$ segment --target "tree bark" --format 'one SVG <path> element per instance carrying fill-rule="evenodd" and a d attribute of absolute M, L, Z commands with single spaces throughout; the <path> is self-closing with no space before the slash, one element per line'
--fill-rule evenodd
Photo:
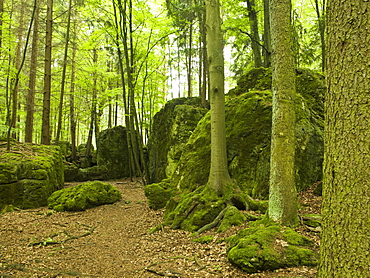
<path fill-rule="evenodd" d="M 207 46 L 209 66 L 210 89 L 211 121 L 211 164 L 209 178 L 209 186 L 221 197 L 224 193 L 224 187 L 227 183 L 231 183 L 231 179 L 229 175 L 227 158 L 226 145 L 225 118 L 224 74 L 223 38 L 221 28 L 220 7 L 219 0 L 206 0 L 206 15 L 207 37 Z"/>
<path fill-rule="evenodd" d="M 370 61 L 370 4 L 366 1 L 339 1 L 329 0 L 327 6 L 327 89 L 325 105 L 325 133 L 324 178 L 322 211 L 323 217 L 320 255 L 319 278 L 370 277 L 370 266 L 369 262 L 370 250 L 370 231 L 369 227 L 370 203 L 370 116 L 369 101 L 370 85 L 369 81 L 370 71 L 369 65 Z"/>
<path fill-rule="evenodd" d="M 47 0 L 47 8 L 46 31 L 45 56 L 44 79 L 44 87 L 43 104 L 42 127 L 42 132 L 41 143 L 46 145 L 50 145 L 50 108 L 51 86 L 51 63 L 52 41 L 52 35 L 53 13 L 53 0 Z"/>
<path fill-rule="evenodd" d="M 291 17 L 291 0 L 272 0 L 270 13 L 271 25 L 272 49 L 272 65 L 273 69 L 272 84 L 273 98 L 272 119 L 271 155 L 270 178 L 269 209 L 269 218 L 286 226 L 294 226 L 297 222 L 297 196 L 295 182 L 295 171 L 294 167 L 295 153 L 295 103 L 294 105 L 295 85 L 294 57 L 292 46 Z"/>
<path fill-rule="evenodd" d="M 75 41 L 74 40 L 72 48 L 71 67 L 71 79 L 70 92 L 69 96 L 70 96 L 69 102 L 70 106 L 70 122 L 71 142 L 71 146 L 72 152 L 71 157 L 72 161 L 76 161 L 76 151 L 77 153 L 76 146 L 76 128 L 75 107 L 75 102 L 74 98 L 75 88 L 75 70 L 77 46 Z M 77 28 L 76 30 L 77 26 L 76 22 L 74 22 L 73 34 L 73 38 L 76 38 Z"/>
<path fill-rule="evenodd" d="M 264 0 L 264 33 L 263 37 L 264 43 L 263 53 L 264 59 L 264 67 L 269 68 L 267 67 L 271 67 L 271 45 L 270 18 L 270 0 Z"/>

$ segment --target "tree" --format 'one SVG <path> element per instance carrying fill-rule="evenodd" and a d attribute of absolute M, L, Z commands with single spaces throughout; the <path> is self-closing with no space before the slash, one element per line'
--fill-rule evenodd
<path fill-rule="evenodd" d="M 47 17 L 46 21 L 45 54 L 44 77 L 43 113 L 42 118 L 42 134 L 41 143 L 48 145 L 50 144 L 50 106 L 51 98 L 50 100 L 51 94 L 51 67 L 52 37 L 53 10 L 53 0 L 47 0 Z"/>
<path fill-rule="evenodd" d="M 271 0 L 270 14 L 271 24 L 272 65 L 273 69 L 272 84 L 273 97 L 272 118 L 272 126 L 270 180 L 269 207 L 269 217 L 273 220 L 279 222 L 283 225 L 295 225 L 297 221 L 297 196 L 295 184 L 295 172 L 294 168 L 295 150 L 295 106 L 294 102 L 295 88 L 295 81 L 294 58 L 292 46 L 291 17 L 291 0 Z"/>
<path fill-rule="evenodd" d="M 322 227 L 323 229 L 320 254 L 321 258 L 318 277 L 370 277 L 370 266 L 369 262 L 370 242 L 369 216 L 370 210 L 370 117 L 369 100 L 370 84 L 368 78 L 370 74 L 370 43 L 370 23 L 369 2 L 363 1 L 344 1 L 328 0 L 327 6 L 327 81 L 325 127 L 324 179 L 322 212 L 323 216 Z"/>
<path fill-rule="evenodd" d="M 225 115 L 224 76 L 223 36 L 221 29 L 220 7 L 219 0 L 208 0 L 206 3 L 206 16 L 207 38 L 207 47 L 209 66 L 210 92 L 211 118 L 211 165 L 209 179 L 209 186 L 220 196 L 224 195 L 223 194 L 225 184 L 231 183 L 231 179 L 229 175 L 228 168 L 226 148 Z"/>

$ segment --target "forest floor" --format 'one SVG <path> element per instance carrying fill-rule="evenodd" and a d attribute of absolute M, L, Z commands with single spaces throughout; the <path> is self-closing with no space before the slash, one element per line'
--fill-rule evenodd
<path fill-rule="evenodd" d="M 178 230 L 164 229 L 153 234 L 148 233 L 149 229 L 161 223 L 163 210 L 155 211 L 148 208 L 142 185 L 137 181 L 117 180 L 109 182 L 122 192 L 122 200 L 113 204 L 94 208 L 81 212 L 56 212 L 43 208 L 11 212 L 0 215 L 0 278 L 21 277 L 100 277 L 104 278 L 171 277 L 193 278 L 218 277 L 316 277 L 316 268 L 302 267 L 283 269 L 252 274 L 247 274 L 231 265 L 226 259 L 226 243 L 217 243 L 221 239 L 236 233 L 240 229 L 248 227 L 248 223 L 242 226 L 232 228 L 224 233 L 207 232 L 203 235 L 215 235 L 214 242 L 206 244 L 193 242 L 189 232 Z M 312 194 L 312 188 L 300 193 L 302 213 L 319 213 L 321 198 Z M 315 241 L 315 248 L 318 249 L 319 235 L 300 225 L 297 230 Z M 75 184 L 66 184 L 67 187 Z"/>

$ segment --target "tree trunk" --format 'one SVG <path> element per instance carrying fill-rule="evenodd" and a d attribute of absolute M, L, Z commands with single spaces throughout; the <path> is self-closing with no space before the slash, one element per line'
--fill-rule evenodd
<path fill-rule="evenodd" d="M 191 21 L 189 28 L 189 44 L 188 51 L 187 74 L 188 91 L 188 95 L 186 96 L 191 97 L 192 95 L 192 52 L 193 28 L 193 24 Z"/>
<path fill-rule="evenodd" d="M 337 1 L 329 0 L 327 7 L 327 89 L 325 105 L 325 141 L 323 201 L 322 208 L 323 220 L 318 278 L 370 277 L 370 266 L 369 262 L 370 242 L 369 216 L 370 212 L 370 118 L 369 99 L 370 85 L 369 81 L 370 71 L 369 65 L 370 61 L 370 7 L 369 2 L 352 0 L 344 1 Z"/>
<path fill-rule="evenodd" d="M 76 42 L 74 40 L 72 49 L 71 68 L 71 76 L 70 95 L 69 93 L 70 99 L 70 123 L 71 141 L 71 145 L 72 153 L 71 157 L 72 161 L 76 160 L 76 129 L 75 108 L 75 103 L 74 99 L 75 87 L 75 66 L 76 62 L 75 60 L 76 56 L 77 48 Z M 76 34 L 77 32 L 76 28 L 77 26 L 76 22 L 74 22 L 73 34 L 73 38 L 76 38 Z"/>
<path fill-rule="evenodd" d="M 41 143 L 48 145 L 50 144 L 50 108 L 51 86 L 51 62 L 52 40 L 52 34 L 53 12 L 53 0 L 47 0 L 47 8 L 46 31 L 45 56 L 44 81 L 44 87 L 43 104 L 42 127 L 42 132 Z"/>
<path fill-rule="evenodd" d="M 295 88 L 295 82 L 294 59 L 292 46 L 291 17 L 291 0 L 272 0 L 270 17 L 271 21 L 272 51 L 272 65 L 273 69 L 272 84 L 273 98 L 271 150 L 270 183 L 269 206 L 269 218 L 286 226 L 294 226 L 297 222 L 297 196 L 295 182 L 295 171 L 294 167 L 295 151 L 295 106 L 294 102 Z"/>
<path fill-rule="evenodd" d="M 25 142 L 32 142 L 33 138 L 33 132 L 34 110 L 35 92 L 36 86 L 37 68 L 38 46 L 38 36 L 39 14 L 40 10 L 38 1 L 37 0 L 36 5 L 33 30 L 31 59 L 30 64 L 29 86 L 27 95 L 26 110 L 27 116 L 26 114 L 25 131 Z"/>
<path fill-rule="evenodd" d="M 224 187 L 227 183 L 231 183 L 231 179 L 229 175 L 228 168 L 226 148 L 225 115 L 224 76 L 223 36 L 221 30 L 220 5 L 218 0 L 207 0 L 206 5 L 207 44 L 209 67 L 210 88 L 211 120 L 211 164 L 209 178 L 209 186 L 221 197 L 224 193 Z"/>
<path fill-rule="evenodd" d="M 60 137 L 61 130 L 62 124 L 63 108 L 65 85 L 66 75 L 68 56 L 68 52 L 70 36 L 71 15 L 72 9 L 72 0 L 69 0 L 69 5 L 67 19 L 66 35 L 65 40 L 65 44 L 63 62 L 62 74 L 60 95 L 58 113 L 58 119 L 57 126 L 58 124 L 56 136 L 55 143 L 58 144 Z"/>
<path fill-rule="evenodd" d="M 257 68 L 261 67 L 262 65 L 261 51 L 259 34 L 258 27 L 258 23 L 257 14 L 255 6 L 255 1 L 253 0 L 247 0 L 248 17 L 249 17 L 251 32 L 251 39 L 252 37 L 251 45 L 253 53 L 254 65 Z"/>
<path fill-rule="evenodd" d="M 263 53 L 264 59 L 264 67 L 269 68 L 267 67 L 271 67 L 271 45 L 270 18 L 270 0 L 264 0 L 264 33 L 263 37 L 264 43 Z"/>
<path fill-rule="evenodd" d="M 315 0 L 315 8 L 317 16 L 318 21 L 320 38 L 321 48 L 321 53 L 322 57 L 321 62 L 321 66 L 322 72 L 325 72 L 326 64 L 325 66 L 326 61 L 325 44 L 325 0 L 323 0 L 321 8 L 320 9 L 319 0 Z"/>

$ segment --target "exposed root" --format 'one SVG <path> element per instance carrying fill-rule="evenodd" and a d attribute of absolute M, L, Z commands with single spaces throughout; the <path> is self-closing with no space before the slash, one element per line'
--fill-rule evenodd
<path fill-rule="evenodd" d="M 198 228 L 197 235 L 218 226 L 220 223 L 223 217 L 229 206 L 226 206 L 218 215 L 211 223 L 205 225 L 199 229 Z"/>

